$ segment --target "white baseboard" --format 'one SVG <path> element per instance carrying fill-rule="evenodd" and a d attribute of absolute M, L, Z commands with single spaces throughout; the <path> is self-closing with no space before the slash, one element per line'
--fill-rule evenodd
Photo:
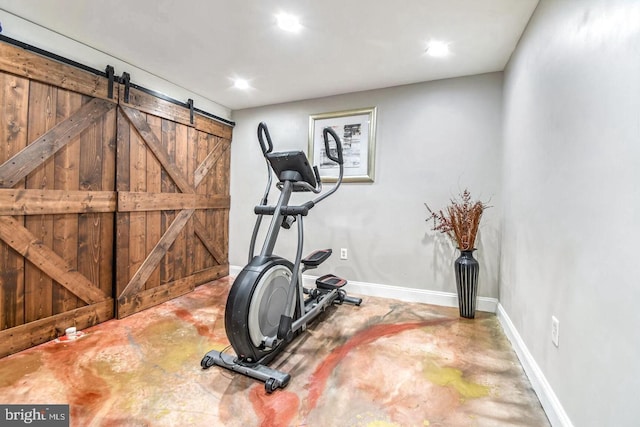
<path fill-rule="evenodd" d="M 451 307 L 458 307 L 457 294 L 453 293 L 444 292 L 402 287 L 364 282 L 358 282 L 350 280 L 344 289 L 349 293 L 364 296 L 369 296 L 393 299 L 409 302 L 413 302 L 437 305 Z M 496 313 L 498 304 L 498 300 L 494 298 L 484 297 L 478 297 L 476 310 L 485 312 Z M 306 285 L 312 285 L 318 277 L 316 276 L 303 275 L 303 280 Z M 235 276 L 241 271 L 242 267 L 234 266 L 230 266 L 230 275 Z"/>
<path fill-rule="evenodd" d="M 355 294 L 385 298 L 401 300 L 407 302 L 412 302 L 430 304 L 451 307 L 458 307 L 458 303 L 457 294 L 453 293 L 420 289 L 393 286 L 373 283 L 349 281 L 345 287 L 347 292 Z M 494 298 L 484 297 L 478 297 L 476 309 L 479 311 L 495 313 L 497 308 L 498 300 Z M 315 281 L 315 276 L 310 279 Z"/>
<path fill-rule="evenodd" d="M 537 363 L 533 357 L 501 304 L 497 303 L 496 315 L 506 335 L 510 341 L 518 357 L 529 380 L 541 403 L 550 422 L 553 427 L 574 427 L 571 421 Z"/>

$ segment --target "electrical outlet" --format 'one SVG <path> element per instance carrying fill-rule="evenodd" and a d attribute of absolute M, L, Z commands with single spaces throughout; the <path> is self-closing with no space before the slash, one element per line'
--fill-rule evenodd
<path fill-rule="evenodd" d="M 552 316 L 551 334 L 551 338 L 554 345 L 557 347 L 559 346 L 559 320 L 554 316 Z"/>
<path fill-rule="evenodd" d="M 341 248 L 340 251 L 340 259 L 343 260 L 347 260 L 348 258 L 348 252 L 347 248 Z"/>

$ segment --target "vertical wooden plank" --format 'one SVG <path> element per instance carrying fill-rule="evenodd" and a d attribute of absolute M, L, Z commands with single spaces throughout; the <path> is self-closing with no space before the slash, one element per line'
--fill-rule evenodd
<path fill-rule="evenodd" d="M 188 128 L 187 135 L 187 179 L 190 183 L 194 183 L 195 177 L 194 178 L 195 172 L 198 166 L 197 159 L 197 145 L 198 131 L 194 128 Z M 191 276 L 194 272 L 194 263 L 195 249 L 198 239 L 195 235 L 193 217 L 187 224 L 185 228 L 186 244 L 185 248 L 186 252 L 185 255 L 187 262 L 185 262 L 185 276 Z M 196 187 L 196 193 L 199 193 L 198 189 Z M 197 212 L 193 215 L 197 215 Z"/>
<path fill-rule="evenodd" d="M 29 88 L 29 80 L 0 72 L 0 104 L 2 108 L 2 114 L 0 114 L 0 161 L 5 161 L 17 153 L 27 145 L 28 96 Z M 0 241 L 0 330 L 24 324 L 24 259 L 7 245 Z M 24 187 L 24 181 L 20 181 L 14 188 Z"/>
<path fill-rule="evenodd" d="M 210 233 L 213 237 L 214 242 L 214 246 L 222 251 L 221 246 L 221 242 L 223 223 L 223 210 L 208 209 L 207 212 Z M 208 176 L 211 194 L 220 195 L 224 194 L 224 158 L 220 157 L 215 166 Z M 216 149 L 220 149 L 223 142 L 222 139 L 213 135 L 207 135 L 208 147 L 210 152 Z M 208 267 L 218 266 L 218 262 L 212 257 L 210 257 Z"/>
<path fill-rule="evenodd" d="M 218 232 L 217 210 L 209 209 L 205 211 L 206 219 L 206 227 L 210 235 L 213 236 L 213 241 L 215 247 L 216 245 L 216 236 Z M 220 158 L 215 164 L 206 178 L 208 191 L 210 195 L 219 195 L 219 190 L 216 179 L 216 174 L 222 159 Z M 209 153 L 220 148 L 218 138 L 213 135 L 206 134 L 206 142 L 207 152 Z M 207 251 L 206 268 L 210 268 L 215 266 L 219 263 Z"/>
<path fill-rule="evenodd" d="M 225 264 L 229 265 L 229 208 L 221 210 L 222 221 L 220 233 L 221 235 L 221 241 L 218 247 L 224 255 L 225 260 Z M 221 195 L 230 196 L 230 151 L 231 153 L 230 146 L 226 151 L 223 157 L 225 162 L 221 162 L 221 169 L 218 175 L 221 183 Z M 226 139 L 221 139 L 220 142 L 228 147 L 231 141 Z"/>
<path fill-rule="evenodd" d="M 213 183 L 212 177 L 215 173 L 217 162 L 207 175 L 200 185 L 204 185 L 207 192 L 206 194 L 212 195 L 215 194 L 215 187 Z M 213 215 L 211 210 L 202 210 L 204 220 L 203 223 L 210 235 L 215 235 L 214 222 Z M 210 135 L 205 133 L 201 133 L 200 143 L 202 147 L 202 151 L 205 156 L 211 151 L 210 140 Z M 212 265 L 211 254 L 207 250 L 203 250 L 203 253 L 201 269 L 209 269 Z"/>
<path fill-rule="evenodd" d="M 117 110 L 117 133 L 116 142 L 117 146 L 116 155 L 116 191 L 130 191 L 130 171 L 131 167 L 130 136 L 132 130 L 129 122 L 120 109 Z M 129 219 L 131 214 L 118 212 L 116 215 L 116 295 L 119 296 L 127 285 L 131 276 L 129 274 Z"/>
<path fill-rule="evenodd" d="M 33 141 L 57 124 L 57 89 L 51 86 L 32 81 L 30 85 L 29 115 L 28 122 L 28 140 Z M 32 322 L 52 315 L 52 297 L 54 282 L 49 276 L 31 263 L 25 263 L 25 322 Z M 26 177 L 26 187 L 30 189 L 54 189 L 55 171 L 53 157 L 45 161 Z M 53 247 L 53 215 L 34 215 L 25 217 L 25 227 L 48 247 Z"/>
<path fill-rule="evenodd" d="M 100 213 L 101 234 L 100 239 L 100 255 L 99 268 L 100 272 L 99 287 L 105 294 L 115 296 L 113 281 L 114 273 L 114 235 L 115 213 Z M 116 132 L 117 126 L 116 121 L 117 113 L 115 109 L 106 114 L 103 119 L 102 162 L 102 171 L 100 188 L 104 191 L 113 191 L 115 188 L 116 176 Z"/>
<path fill-rule="evenodd" d="M 161 211 L 150 211 L 146 213 L 146 238 L 147 240 L 146 253 L 151 253 L 155 245 L 161 239 L 161 228 L 162 224 L 161 219 Z M 154 193 L 160 193 L 162 190 L 161 178 L 162 170 L 160 163 L 150 150 L 147 150 L 147 192 Z M 151 115 L 147 115 L 147 123 L 156 137 L 161 141 L 162 135 L 162 120 L 158 117 Z M 160 285 L 160 265 L 158 265 L 145 284 L 145 289 L 150 289 Z"/>
<path fill-rule="evenodd" d="M 101 234 L 103 214 L 97 213 L 78 214 L 78 243 L 77 255 L 78 261 L 78 271 L 99 287 L 101 278 L 101 260 L 102 252 L 108 249 L 101 240 Z M 103 154 L 104 128 L 103 123 L 106 117 L 104 116 L 80 134 L 80 138 L 78 163 L 79 189 L 87 191 L 100 191 L 102 186 L 103 164 Z"/>
<path fill-rule="evenodd" d="M 205 220 L 205 225 L 210 235 L 215 236 L 217 232 L 216 227 L 216 221 L 215 210 L 204 210 Z M 218 160 L 206 178 L 207 184 L 207 190 L 209 195 L 217 195 L 217 190 L 215 180 L 215 175 L 219 164 Z M 217 140 L 215 136 L 205 133 L 203 136 L 203 145 L 207 154 L 208 154 L 217 147 Z M 208 269 L 218 264 L 207 250 L 205 253 L 205 262 L 204 267 Z"/>
<path fill-rule="evenodd" d="M 69 142 L 54 155 L 55 175 L 54 189 L 59 190 L 77 190 L 79 186 L 79 170 L 78 166 L 80 154 L 80 142 L 81 134 Z M 78 214 L 64 214 L 62 215 L 54 215 L 54 227 L 53 250 L 59 255 L 71 266 L 77 269 L 78 263 Z M 58 88 L 57 103 L 57 116 L 58 122 L 65 120 L 82 106 L 84 102 L 88 102 L 90 98 L 83 99 L 83 96 Z M 54 285 L 53 292 L 53 314 L 62 313 L 76 308 L 85 304 L 72 293 L 60 285 Z"/>
<path fill-rule="evenodd" d="M 146 212 L 131 212 L 129 218 L 129 267 L 128 278 L 132 278 L 147 256 L 147 249 L 145 234 L 146 230 Z M 145 192 L 147 188 L 146 183 L 147 150 L 144 141 L 133 127 L 130 131 L 130 167 L 129 171 L 130 179 L 130 191 L 139 192 Z"/>
<path fill-rule="evenodd" d="M 28 139 L 28 129 L 27 122 L 28 118 L 29 80 L 5 73 L 0 73 L 0 99 L 2 107 L 2 114 L 0 114 L 0 130 L 2 138 L 0 141 L 0 158 L 3 162 L 17 153 L 27 145 Z M 13 188 L 24 188 L 24 182 L 20 182 Z"/>
<path fill-rule="evenodd" d="M 175 123 L 165 119 L 162 119 L 162 147 L 166 150 L 171 161 L 175 162 Z M 165 256 L 161 266 L 161 283 L 165 284 L 174 281 L 176 277 L 174 270 L 174 253 L 172 246 Z M 162 193 L 173 193 L 177 191 L 176 187 L 172 180 L 167 173 L 163 170 L 161 180 Z M 175 211 L 172 210 L 162 211 L 162 234 L 166 231 L 175 218 Z"/>
<path fill-rule="evenodd" d="M 222 245 L 224 237 L 224 210 L 210 210 L 213 221 L 213 231 L 215 246 L 222 251 Z M 211 175 L 213 180 L 213 187 L 216 195 L 223 195 L 225 191 L 224 189 L 225 165 L 224 157 L 221 157 L 216 164 L 215 169 Z M 223 144 L 223 140 L 217 136 L 209 135 L 210 146 L 217 146 Z"/>
<path fill-rule="evenodd" d="M 176 124 L 175 129 L 175 142 L 176 146 L 175 151 L 175 157 L 176 165 L 180 171 L 187 175 L 188 137 L 188 127 L 182 124 Z M 188 261 L 186 257 L 186 248 L 187 240 L 185 230 L 182 231 L 176 239 L 173 245 L 174 259 L 174 270 L 176 278 L 182 278 L 186 277 L 186 270 L 185 266 Z"/>
<path fill-rule="evenodd" d="M 200 240 L 198 238 L 198 242 L 196 249 L 194 261 L 194 267 L 195 271 L 200 271 L 204 269 L 206 265 L 206 259 L 209 255 L 207 250 Z M 198 164 L 202 163 L 208 154 L 207 139 L 207 135 L 202 132 L 198 132 L 197 137 L 197 162 Z M 209 191 L 207 176 L 201 182 L 197 189 L 199 194 L 210 194 Z M 201 223 L 206 227 L 207 223 L 207 216 L 205 210 L 198 210 L 196 213 Z"/>

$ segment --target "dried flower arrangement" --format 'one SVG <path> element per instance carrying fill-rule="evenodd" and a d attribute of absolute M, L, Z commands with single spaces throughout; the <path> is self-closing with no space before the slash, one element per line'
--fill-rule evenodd
<path fill-rule="evenodd" d="M 447 234 L 462 252 L 475 249 L 474 247 L 481 217 L 485 208 L 491 207 L 480 201 L 472 201 L 470 193 L 466 188 L 460 195 L 460 199 L 451 199 L 451 205 L 446 207 L 446 214 L 441 210 L 435 212 L 425 203 L 430 215 L 427 219 L 427 221 L 434 219 L 434 225 L 433 230 Z"/>

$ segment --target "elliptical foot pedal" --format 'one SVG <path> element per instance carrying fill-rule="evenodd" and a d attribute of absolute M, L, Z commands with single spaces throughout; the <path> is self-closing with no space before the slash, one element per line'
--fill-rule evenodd
<path fill-rule="evenodd" d="M 304 264 L 306 269 L 310 269 L 315 268 L 318 266 L 331 256 L 333 250 L 329 249 L 325 249 L 321 250 L 317 250 L 312 253 L 300 261 Z"/>
<path fill-rule="evenodd" d="M 327 274 L 316 279 L 316 285 L 319 289 L 328 290 L 338 289 L 342 287 L 347 284 L 347 280 L 341 278 L 332 274 Z"/>

